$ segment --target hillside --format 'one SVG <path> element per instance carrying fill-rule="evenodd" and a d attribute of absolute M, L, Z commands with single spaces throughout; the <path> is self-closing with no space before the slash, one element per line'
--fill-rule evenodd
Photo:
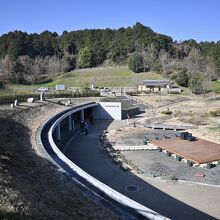
<path fill-rule="evenodd" d="M 96 87 L 136 87 L 139 82 L 143 80 L 166 79 L 163 75 L 155 72 L 144 72 L 136 74 L 132 71 L 126 66 L 119 66 L 115 67 L 101 67 L 82 69 L 75 70 L 68 73 L 61 74 L 56 77 L 49 83 L 38 84 L 30 85 L 9 84 L 8 86 L 11 90 L 7 91 L 7 94 L 13 94 L 15 95 L 21 93 L 27 93 L 31 89 L 30 91 L 35 88 L 36 89 L 40 87 L 54 87 L 58 84 L 65 84 L 67 89 L 71 87 L 78 87 L 82 88 L 88 86 L 94 85 Z M 214 81 L 208 84 L 209 90 L 216 93 L 220 93 L 220 81 Z M 4 90 L 0 91 L 0 95 L 6 94 Z M 189 91 L 189 89 L 182 87 L 183 91 Z"/>
<path fill-rule="evenodd" d="M 25 105 L 12 109 L 7 106 L 1 106 L 0 115 L 0 133 L 1 137 L 0 152 L 0 219 L 89 219 L 119 219 L 116 215 L 106 208 L 92 200 L 80 191 L 76 186 L 71 179 L 58 172 L 57 167 L 50 162 L 37 148 L 35 140 L 35 134 L 38 128 L 44 121 L 63 109 L 63 107 L 52 103 L 44 104 L 36 103 L 29 107 Z"/>
<path fill-rule="evenodd" d="M 208 82 L 219 79 L 220 73 L 220 42 L 201 42 L 199 43 L 192 39 L 181 42 L 174 42 L 171 37 L 155 32 L 150 28 L 138 22 L 131 27 L 126 28 L 112 29 L 89 29 L 67 32 L 65 30 L 61 36 L 54 32 L 45 31 L 39 34 L 35 33 L 29 34 L 19 31 L 10 32 L 0 36 L 0 79 L 5 83 L 21 84 L 30 85 L 46 83 L 53 81 L 50 85 L 57 83 L 64 83 L 71 86 L 80 86 L 85 83 L 94 84 L 97 86 L 132 86 L 136 85 L 136 77 L 142 79 L 150 75 L 145 72 L 156 72 L 167 78 L 174 80 L 181 86 L 190 87 L 193 93 L 200 93 L 211 90 L 205 86 Z M 101 71 L 84 71 L 87 68 L 106 67 L 127 66 L 131 70 L 139 75 L 132 78 L 132 72 L 128 70 L 120 70 L 120 73 L 114 73 L 109 69 Z M 62 73 L 62 77 L 57 77 Z"/>
<path fill-rule="evenodd" d="M 88 85 L 92 85 L 99 87 L 127 87 L 131 86 L 136 87 L 139 82 L 140 81 L 146 79 L 161 79 L 162 77 L 161 75 L 156 73 L 150 72 L 135 74 L 130 70 L 126 67 L 107 67 L 105 68 L 100 68 L 86 69 L 78 70 L 68 73 L 67 73 L 55 78 L 55 80 L 47 85 L 52 86 L 56 84 L 64 84 L 68 87 L 76 87 Z"/>

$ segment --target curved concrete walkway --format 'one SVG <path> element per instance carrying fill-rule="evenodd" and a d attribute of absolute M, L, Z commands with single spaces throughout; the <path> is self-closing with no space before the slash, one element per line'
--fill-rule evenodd
<path fill-rule="evenodd" d="M 65 154 L 72 161 L 88 173 L 112 188 L 136 201 L 161 214 L 172 219 L 214 219 L 220 218 L 220 214 L 219 201 L 216 205 L 215 197 L 218 190 L 220 189 L 214 189 L 210 191 L 210 188 L 208 194 L 205 193 L 206 187 L 202 186 L 189 185 L 168 183 L 162 183 L 152 179 L 148 182 L 144 181 L 137 176 L 130 172 L 123 172 L 118 166 L 113 164 L 110 159 L 103 151 L 99 141 L 99 134 L 108 128 L 114 128 L 124 126 L 127 122 L 119 121 L 96 121 L 94 125 L 89 128 L 89 136 L 79 135 L 71 142 L 70 142 Z M 125 187 L 131 185 L 137 186 L 139 190 L 134 192 L 127 191 Z M 181 193 L 182 197 L 180 195 L 179 200 L 169 195 L 173 192 L 176 194 Z M 187 196 L 183 196 L 185 192 Z M 202 212 L 205 210 L 206 213 Z"/>

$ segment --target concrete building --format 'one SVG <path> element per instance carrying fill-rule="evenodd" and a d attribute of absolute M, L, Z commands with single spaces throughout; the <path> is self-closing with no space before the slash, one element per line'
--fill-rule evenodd
<path fill-rule="evenodd" d="M 87 122 L 91 124 L 93 124 L 93 120 L 121 120 L 122 118 L 121 102 L 90 102 L 92 103 L 85 104 L 78 107 L 73 107 L 73 109 L 69 111 L 60 118 L 60 121 L 57 121 L 56 124 L 53 134 L 54 138 L 58 141 L 62 141 L 62 137 L 65 137 L 67 131 L 72 131 L 72 133 L 80 129 L 80 121 L 82 120 Z"/>

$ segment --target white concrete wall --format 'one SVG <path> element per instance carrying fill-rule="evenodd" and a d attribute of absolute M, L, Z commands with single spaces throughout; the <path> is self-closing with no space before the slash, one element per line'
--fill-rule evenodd
<path fill-rule="evenodd" d="M 52 135 L 54 131 L 61 121 L 63 120 L 71 114 L 86 108 L 91 107 L 96 107 L 94 106 L 98 104 L 89 104 L 87 105 L 79 106 L 75 108 L 71 111 L 66 113 L 59 117 L 51 127 L 48 133 L 48 137 L 51 147 L 56 155 L 60 159 L 66 164 L 75 172 L 80 176 L 86 180 L 91 184 L 96 187 L 107 195 L 109 196 L 116 201 L 124 205 L 134 209 L 138 213 L 139 213 L 149 219 L 154 220 L 167 220 L 169 219 L 150 209 L 131 199 L 118 192 L 106 185 L 87 173 L 75 164 L 64 155 L 56 145 L 53 139 L 53 135 Z"/>
<path fill-rule="evenodd" d="M 99 105 L 94 108 L 93 111 L 93 115 L 94 119 L 102 119 L 113 120 L 111 119 L 117 120 L 121 120 L 122 117 L 121 104 L 120 102 L 99 102 Z"/>

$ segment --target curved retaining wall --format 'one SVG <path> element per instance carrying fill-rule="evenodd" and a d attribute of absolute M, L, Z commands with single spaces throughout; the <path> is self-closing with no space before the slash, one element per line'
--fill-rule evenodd
<path fill-rule="evenodd" d="M 74 108 L 74 109 L 67 112 L 60 116 L 52 125 L 49 130 L 48 135 L 49 142 L 52 149 L 58 158 L 60 159 L 76 173 L 81 177 L 108 196 L 119 203 L 134 210 L 135 210 L 135 212 L 149 219 L 158 220 L 167 219 L 169 219 L 152 210 L 131 199 L 116 191 L 87 173 L 75 164 L 64 155 L 59 149 L 56 145 L 53 139 L 52 135 L 57 126 L 60 122 L 71 114 L 72 114 L 86 108 L 93 107 L 99 105 L 96 103 L 89 103 L 87 104 L 81 105 Z"/>

